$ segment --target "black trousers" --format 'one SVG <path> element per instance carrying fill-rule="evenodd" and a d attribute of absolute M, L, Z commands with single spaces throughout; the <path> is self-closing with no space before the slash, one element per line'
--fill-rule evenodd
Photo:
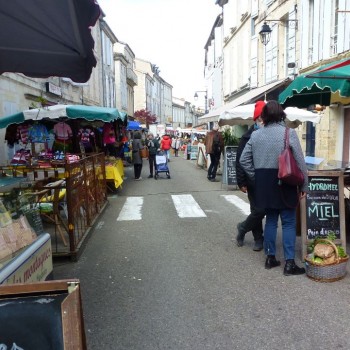
<path fill-rule="evenodd" d="M 263 230 L 262 221 L 265 215 L 265 210 L 260 208 L 256 207 L 255 202 L 255 186 L 248 186 L 247 188 L 249 203 L 250 201 L 250 213 L 246 219 L 246 220 L 241 223 L 241 226 L 245 233 L 252 231 L 253 235 L 255 241 L 263 238 Z"/>
<path fill-rule="evenodd" d="M 152 175 L 155 173 L 156 165 L 155 161 L 156 155 L 151 155 L 150 153 L 149 158 L 149 163 L 150 175 L 154 176 Z"/>
<path fill-rule="evenodd" d="M 134 164 L 134 171 L 135 179 L 138 179 L 141 175 L 142 167 L 142 163 L 140 164 Z"/>
<path fill-rule="evenodd" d="M 220 153 L 218 154 L 210 154 L 210 158 L 211 162 L 209 167 L 208 170 L 208 178 L 211 179 L 215 179 L 220 159 Z"/>

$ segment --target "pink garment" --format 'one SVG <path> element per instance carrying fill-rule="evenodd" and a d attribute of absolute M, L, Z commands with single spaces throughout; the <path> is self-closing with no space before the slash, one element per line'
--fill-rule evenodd
<path fill-rule="evenodd" d="M 115 136 L 112 125 L 110 124 L 104 124 L 103 133 L 103 143 L 106 144 L 111 144 L 116 142 Z"/>
<path fill-rule="evenodd" d="M 26 124 L 22 125 L 19 125 L 17 129 L 17 139 L 19 139 L 23 144 L 27 144 L 28 142 L 28 134 L 30 126 Z"/>
<path fill-rule="evenodd" d="M 72 137 L 72 132 L 71 127 L 67 124 L 63 122 L 58 122 L 60 123 L 55 124 L 53 129 L 56 137 L 62 140 L 67 140 Z"/>

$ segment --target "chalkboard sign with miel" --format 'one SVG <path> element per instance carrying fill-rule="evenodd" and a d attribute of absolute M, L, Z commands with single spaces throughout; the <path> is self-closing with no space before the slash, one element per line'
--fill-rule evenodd
<path fill-rule="evenodd" d="M 305 238 L 305 242 L 312 240 L 317 237 L 321 237 L 326 238 L 330 233 L 335 234 L 336 240 L 341 241 L 342 245 L 345 246 L 345 228 L 344 191 L 343 174 L 339 171 L 309 171 L 308 182 L 308 190 L 305 197 L 301 203 L 302 234 Z"/>

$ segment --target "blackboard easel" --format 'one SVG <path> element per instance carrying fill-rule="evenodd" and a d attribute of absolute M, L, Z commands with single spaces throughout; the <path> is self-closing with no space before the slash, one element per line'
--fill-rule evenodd
<path fill-rule="evenodd" d="M 345 249 L 346 245 L 345 205 L 344 202 L 344 177 L 342 171 L 308 171 L 309 188 L 305 198 L 302 199 L 300 203 L 301 225 L 302 249 L 302 259 L 304 259 L 307 253 L 307 245 L 317 236 L 327 237 L 329 231 L 333 231 L 336 235 L 335 243 L 340 243 Z"/>
<path fill-rule="evenodd" d="M 9 350 L 15 346 L 25 349 L 48 350 L 46 349 L 61 350 L 86 350 L 86 343 L 79 280 L 63 280 L 49 281 L 37 283 L 5 285 L 0 286 L 0 306 L 2 311 L 0 314 L 0 343 L 6 345 Z"/>
<path fill-rule="evenodd" d="M 222 179 L 222 184 L 225 184 L 229 186 L 236 186 L 236 190 L 237 188 L 236 168 L 236 164 L 237 150 L 238 146 L 225 146 L 224 157 L 224 169 Z"/>

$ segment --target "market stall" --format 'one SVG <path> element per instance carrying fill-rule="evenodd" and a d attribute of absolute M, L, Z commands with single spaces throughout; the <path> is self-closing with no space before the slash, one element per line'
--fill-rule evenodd
<path fill-rule="evenodd" d="M 44 222 L 45 232 L 49 232 L 52 240 L 52 252 L 54 256 L 62 255 L 77 256 L 84 239 L 97 218 L 107 203 L 107 181 L 113 181 L 114 189 L 122 185 L 124 175 L 123 162 L 118 158 L 119 140 L 123 137 L 124 121 L 116 109 L 90 106 L 68 106 L 59 105 L 51 107 L 25 111 L 6 118 L 6 137 L 9 153 L 13 157 L 0 167 L 0 171 L 4 178 L 25 178 L 28 185 L 27 190 L 20 189 L 28 196 L 32 196 L 33 206 L 40 210 L 40 216 Z"/>

